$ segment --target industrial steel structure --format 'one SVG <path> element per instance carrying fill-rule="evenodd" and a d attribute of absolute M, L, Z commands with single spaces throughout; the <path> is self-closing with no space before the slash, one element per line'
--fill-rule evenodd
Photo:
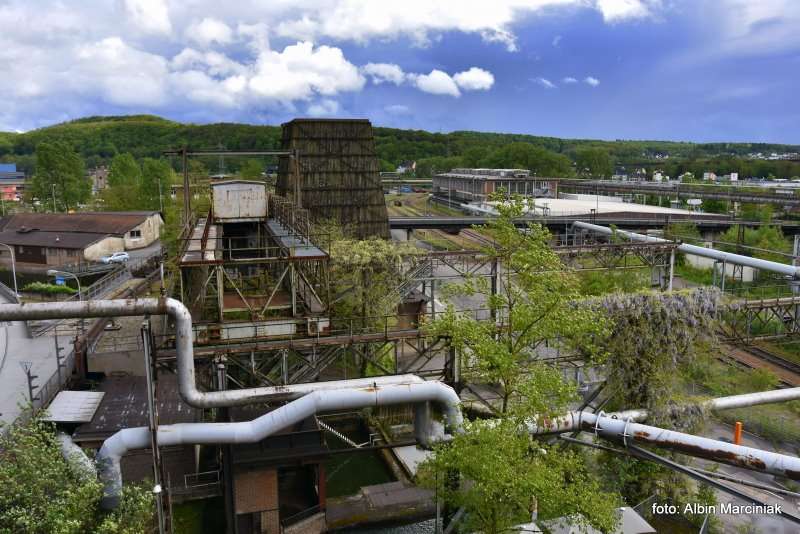
<path fill-rule="evenodd" d="M 387 211 L 379 174 L 380 168 L 375 148 L 371 122 L 367 120 L 345 119 L 296 119 L 282 125 L 282 148 L 300 155 L 296 158 L 280 160 L 276 189 L 277 193 L 293 200 L 296 206 L 308 209 L 313 218 L 321 220 L 331 219 L 348 228 L 361 239 L 371 236 L 388 238 Z"/>

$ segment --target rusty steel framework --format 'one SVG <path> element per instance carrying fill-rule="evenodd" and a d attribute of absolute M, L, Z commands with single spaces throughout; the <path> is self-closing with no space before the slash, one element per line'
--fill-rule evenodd
<path fill-rule="evenodd" d="M 415 373 L 434 378 L 458 380 L 457 362 L 446 339 L 430 339 L 418 328 L 419 312 L 405 317 L 400 314 L 370 319 L 371 327 L 364 327 L 363 318 L 331 318 L 327 332 L 318 327 L 316 336 L 289 334 L 277 339 L 262 332 L 252 324 L 222 323 L 212 332 L 207 325 L 195 324 L 196 357 L 209 362 L 226 363 L 231 382 L 241 387 L 261 383 L 276 385 L 311 382 L 322 379 L 349 377 L 368 368 L 379 374 Z M 498 291 L 502 282 L 500 275 L 502 268 L 496 258 L 481 251 L 432 252 L 422 256 L 410 256 L 405 263 L 405 271 L 394 290 L 385 297 L 401 302 L 412 294 L 422 294 L 427 303 L 421 313 L 435 317 L 436 309 L 434 303 L 438 284 L 468 277 L 486 277 L 490 279 L 492 290 Z M 665 274 L 670 266 L 675 244 L 606 243 L 573 238 L 570 245 L 563 239 L 554 249 L 572 269 L 584 269 L 581 264 L 590 263 L 589 269 L 649 268 L 659 273 L 662 289 L 667 287 Z M 166 339 L 158 356 L 163 365 L 169 365 L 175 355 Z M 471 310 L 478 319 L 490 319 L 492 313 L 487 309 Z M 575 364 L 568 358 L 557 358 L 552 361 L 559 364 Z"/>
<path fill-rule="evenodd" d="M 781 338 L 800 334 L 800 296 L 793 296 L 780 298 L 747 300 L 734 302 L 723 312 L 722 334 L 729 339 L 746 344 L 759 339 Z"/>

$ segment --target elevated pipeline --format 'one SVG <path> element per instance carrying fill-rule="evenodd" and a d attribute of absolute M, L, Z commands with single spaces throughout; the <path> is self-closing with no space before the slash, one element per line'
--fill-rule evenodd
<path fill-rule="evenodd" d="M 722 262 L 750 267 L 791 277 L 793 279 L 800 279 L 800 268 L 790 265 L 712 249 L 689 244 L 680 244 L 677 248 L 682 252 L 711 259 Z M 607 235 L 617 234 L 635 241 L 658 243 L 670 242 L 668 240 L 622 230 L 615 230 L 607 227 L 580 221 L 574 221 L 573 227 Z"/>

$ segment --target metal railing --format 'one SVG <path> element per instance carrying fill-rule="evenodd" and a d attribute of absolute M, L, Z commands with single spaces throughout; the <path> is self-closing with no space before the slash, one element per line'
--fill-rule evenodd
<path fill-rule="evenodd" d="M 11 303 L 19 303 L 19 298 L 13 289 L 4 284 L 5 283 L 0 282 L 0 295 Z"/>

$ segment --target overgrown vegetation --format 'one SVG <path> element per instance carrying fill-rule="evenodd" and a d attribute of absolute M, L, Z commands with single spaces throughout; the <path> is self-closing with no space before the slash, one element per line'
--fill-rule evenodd
<path fill-rule="evenodd" d="M 606 335 L 606 324 L 601 313 L 590 308 L 573 306 L 572 301 L 579 297 L 578 282 L 548 245 L 550 234 L 539 225 L 531 224 L 526 232 L 518 232 L 512 221 L 522 213 L 522 200 L 516 197 L 498 206 L 500 216 L 488 226 L 498 246 L 484 247 L 484 253 L 498 260 L 503 267 L 498 291 L 493 294 L 490 282 L 484 277 L 468 277 L 464 283 L 448 287 L 449 295 L 483 295 L 494 320 L 482 320 L 471 314 L 458 312 L 452 305 L 425 329 L 429 334 L 449 337 L 463 363 L 464 378 L 473 384 L 494 385 L 500 397 L 495 409 L 497 418 L 492 424 L 470 423 L 466 434 L 457 436 L 452 443 L 440 446 L 421 469 L 423 483 L 437 487 L 449 505 L 466 507 L 468 520 L 464 530 L 496 533 L 529 519 L 531 508 L 537 508 L 542 519 L 578 515 L 580 520 L 603 530 L 610 530 L 616 523 L 615 506 L 618 501 L 615 492 L 601 492 L 599 481 L 590 473 L 579 454 L 550 446 L 518 431 L 522 422 L 536 416 L 543 418 L 562 413 L 575 398 L 575 387 L 565 382 L 559 371 L 538 358 L 535 347 L 545 339 L 560 339 L 565 346 L 581 349 L 588 360 L 601 361 L 602 355 L 597 349 L 597 339 Z M 460 473 L 462 484 L 452 484 L 452 473 Z"/>
<path fill-rule="evenodd" d="M 605 370 L 608 390 L 614 393 L 615 407 L 643 407 L 651 411 L 651 421 L 667 414 L 667 401 L 677 397 L 679 382 L 675 370 L 691 363 L 697 355 L 699 347 L 714 344 L 714 324 L 721 297 L 718 291 L 711 289 L 699 289 L 685 292 L 618 294 L 607 296 L 594 302 L 593 306 L 605 311 L 611 323 L 612 334 L 604 340 L 603 348 L 609 355 Z"/>
<path fill-rule="evenodd" d="M 124 487 L 120 507 L 109 514 L 98 507 L 103 489 L 96 477 L 88 477 L 74 471 L 63 458 L 51 424 L 34 417 L 28 422 L 15 424 L 0 434 L 0 504 L 0 532 L 33 534 L 54 533 L 66 534 L 92 532 L 103 534 L 140 534 L 150 528 L 154 509 L 152 494 L 142 486 L 129 484 Z"/>
<path fill-rule="evenodd" d="M 23 291 L 47 295 L 66 294 L 73 294 L 77 292 L 77 290 L 67 285 L 61 285 L 39 282 L 32 282 L 25 285 L 22 289 Z"/>

